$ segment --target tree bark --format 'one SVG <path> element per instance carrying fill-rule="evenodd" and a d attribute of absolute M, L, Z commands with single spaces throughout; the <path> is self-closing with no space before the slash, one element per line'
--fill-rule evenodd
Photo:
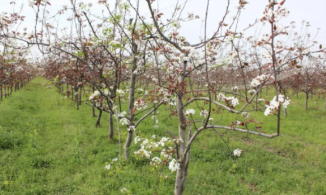
<path fill-rule="evenodd" d="M 185 184 L 186 176 L 185 178 L 186 168 L 186 159 L 183 155 L 186 149 L 185 145 L 186 131 L 186 118 L 183 111 L 183 90 L 186 90 L 185 89 L 184 85 L 181 92 L 180 90 L 177 96 L 177 107 L 179 122 L 179 139 L 181 139 L 180 143 L 179 144 L 179 159 L 177 159 L 178 163 L 180 164 L 180 168 L 177 171 L 175 183 L 174 194 L 177 195 L 182 195 L 183 192 L 185 188 Z M 184 82 L 187 63 L 188 62 L 184 62 L 183 73 L 179 78 L 179 83 L 180 83 Z"/>
<path fill-rule="evenodd" d="M 93 100 L 92 107 L 92 117 L 96 117 L 95 110 L 95 102 Z"/>
<path fill-rule="evenodd" d="M 132 47 L 133 55 L 133 65 L 131 75 L 129 91 L 129 118 L 130 116 L 129 127 L 134 125 L 134 101 L 135 103 L 134 96 L 135 92 L 136 76 L 134 72 L 137 68 L 137 58 L 136 56 L 138 52 L 138 48 L 136 44 L 134 42 Z M 124 148 L 124 152 L 125 160 L 128 161 L 129 159 L 129 148 L 131 144 L 133 135 L 133 131 L 131 130 L 132 131 L 128 131 L 128 133 Z"/>
<path fill-rule="evenodd" d="M 100 122 L 102 114 L 102 110 L 100 109 L 99 108 L 99 112 L 97 120 L 95 125 L 96 127 L 100 127 Z M 100 107 L 102 107 L 102 103 L 101 102 Z"/>
<path fill-rule="evenodd" d="M 81 105 L 82 91 L 82 86 L 80 86 L 79 89 L 78 99 L 79 105 Z"/>
<path fill-rule="evenodd" d="M 283 107 L 284 115 L 286 118 L 287 116 L 287 108 Z"/>
<path fill-rule="evenodd" d="M 110 112 L 109 115 L 109 139 L 113 139 L 114 135 L 114 127 L 113 124 L 114 126 L 113 121 L 113 113 Z"/>
<path fill-rule="evenodd" d="M 306 92 L 305 95 L 306 93 L 305 106 L 306 111 L 308 109 L 308 105 L 309 93 Z"/>
<path fill-rule="evenodd" d="M 78 111 L 79 109 L 79 104 L 78 91 L 78 87 L 76 86 L 74 87 L 75 91 L 75 100 L 77 108 Z"/>

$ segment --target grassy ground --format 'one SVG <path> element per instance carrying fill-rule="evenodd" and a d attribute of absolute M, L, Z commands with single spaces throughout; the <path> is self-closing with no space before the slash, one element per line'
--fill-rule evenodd
<path fill-rule="evenodd" d="M 108 114 L 104 114 L 100 128 L 95 128 L 96 118 L 91 118 L 91 108 L 83 104 L 78 112 L 75 108 L 75 104 L 68 99 L 64 99 L 53 89 L 46 89 L 42 84 L 46 81 L 42 78 L 36 78 L 21 90 L 15 93 L 0 104 L 0 194 L 86 194 L 121 194 L 121 188 L 126 188 L 133 194 L 144 195 L 163 194 L 173 194 L 175 172 L 171 174 L 166 167 L 162 170 L 163 177 L 158 176 L 161 170 L 152 170 L 147 166 L 149 162 L 136 160 L 132 153 L 139 148 L 133 144 L 131 148 L 131 161 L 119 168 L 115 162 L 110 172 L 104 169 L 106 164 L 112 163 L 112 159 L 118 157 L 119 151 L 117 138 L 108 142 Z M 200 134 L 192 149 L 191 160 L 185 195 L 234 194 L 326 194 L 326 134 L 325 113 L 322 100 L 313 99 L 310 103 L 311 107 L 305 112 L 303 94 L 297 100 L 294 96 L 288 110 L 288 118 L 282 118 L 282 128 L 280 137 L 270 139 L 228 131 L 223 137 L 227 142 L 227 146 L 215 132 L 209 130 Z M 176 123 L 167 116 L 168 112 L 164 106 L 161 110 L 162 115 L 159 119 L 159 127 L 155 133 L 152 127 L 154 122 L 150 119 L 146 120 L 137 130 L 141 130 L 144 137 L 155 134 L 159 137 L 166 136 L 166 130 L 176 133 Z M 269 133 L 273 133 L 275 117 L 259 115 L 254 117 L 258 121 L 265 121 L 264 130 Z M 237 159 L 231 157 L 228 147 L 233 149 L 240 148 L 244 151 L 242 156 Z M 225 114 L 226 125 L 235 118 Z M 272 99 L 272 95 L 266 99 Z"/>

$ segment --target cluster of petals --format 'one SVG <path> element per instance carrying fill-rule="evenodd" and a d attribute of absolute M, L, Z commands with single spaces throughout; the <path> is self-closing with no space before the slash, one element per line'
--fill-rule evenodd
<path fill-rule="evenodd" d="M 270 80 L 274 80 L 274 77 L 270 75 L 268 75 L 262 74 L 264 75 L 260 75 L 255 78 L 251 81 L 251 87 L 257 87 L 261 85 Z"/>
<path fill-rule="evenodd" d="M 205 117 L 208 116 L 208 111 L 206 110 L 201 110 L 200 115 L 201 116 Z"/>
<path fill-rule="evenodd" d="M 267 116 L 270 114 L 272 114 L 276 111 L 278 110 L 281 105 L 285 108 L 287 108 L 287 106 L 288 106 L 290 102 L 290 98 L 285 98 L 285 96 L 281 94 L 279 95 L 278 96 L 278 101 L 275 95 L 275 97 L 274 97 L 272 101 L 270 101 L 269 105 L 266 105 L 266 109 L 265 110 L 264 115 Z"/>
<path fill-rule="evenodd" d="M 169 164 L 169 168 L 171 171 L 172 172 L 176 171 L 180 169 L 180 164 L 174 159 L 172 159 Z"/>
<path fill-rule="evenodd" d="M 135 157 L 141 158 L 150 159 L 151 155 L 151 151 L 148 151 L 143 148 L 139 149 L 139 150 L 134 152 L 134 154 L 137 156 Z"/>
<path fill-rule="evenodd" d="M 193 109 L 187 109 L 185 112 L 186 117 L 188 115 L 194 115 L 195 114 L 195 110 Z"/>
<path fill-rule="evenodd" d="M 235 156 L 240 157 L 242 153 L 242 150 L 238 148 L 233 151 L 233 156 Z"/>
<path fill-rule="evenodd" d="M 137 102 L 136 100 L 134 104 L 138 111 L 139 110 L 140 110 L 147 107 L 147 104 L 145 100 L 143 99 L 138 99 Z"/>
<path fill-rule="evenodd" d="M 239 103 L 238 99 L 232 96 L 228 97 L 221 93 L 220 92 L 217 96 L 217 99 L 220 101 L 224 101 L 229 103 L 234 107 L 239 104 Z"/>
<path fill-rule="evenodd" d="M 92 93 L 89 99 L 90 101 L 95 99 L 101 96 L 101 95 L 99 91 L 94 91 L 94 93 Z"/>

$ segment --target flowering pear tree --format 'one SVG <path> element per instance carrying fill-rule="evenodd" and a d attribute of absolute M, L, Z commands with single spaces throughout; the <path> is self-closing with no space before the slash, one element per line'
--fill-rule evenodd
<path fill-rule="evenodd" d="M 12 92 L 17 90 L 20 88 L 35 76 L 35 70 L 33 66 L 27 62 L 27 56 L 30 55 L 29 49 L 27 45 L 22 43 L 12 37 L 22 34 L 14 30 L 25 18 L 18 13 L 7 14 L 9 13 L 1 13 L 0 16 L 0 79 L 0 101 L 5 97 L 9 96 Z"/>
<path fill-rule="evenodd" d="M 162 67 L 168 76 L 168 86 L 166 86 L 170 97 L 176 96 L 176 110 L 175 112 L 178 117 L 179 124 L 177 136 L 173 135 L 174 149 L 170 154 L 175 154 L 176 159 L 171 161 L 169 168 L 173 171 L 177 171 L 176 176 L 174 194 L 178 195 L 183 193 L 190 161 L 190 153 L 192 144 L 198 135 L 205 129 L 223 129 L 236 131 L 263 136 L 271 138 L 280 135 L 280 110 L 281 106 L 286 107 L 290 104 L 290 99 L 279 93 L 279 87 L 277 81 L 278 76 L 277 72 L 290 63 L 294 63 L 304 60 L 304 57 L 310 53 L 309 47 L 304 45 L 295 45 L 291 47 L 284 46 L 280 46 L 276 40 L 279 36 L 288 34 L 285 28 L 281 26 L 280 22 L 282 18 L 287 16 L 289 12 L 284 6 L 285 1 L 278 2 L 274 0 L 270 0 L 259 22 L 270 24 L 270 33 L 258 40 L 254 40 L 250 43 L 257 47 L 261 47 L 260 51 L 265 50 L 262 56 L 264 60 L 271 64 L 269 70 L 264 74 L 258 75 L 249 82 L 246 73 L 246 66 L 249 66 L 250 54 L 248 58 L 244 52 L 244 48 L 238 45 L 241 40 L 235 40 L 235 36 L 243 37 L 243 32 L 238 33 L 236 27 L 233 31 L 232 24 L 223 34 L 220 29 L 224 24 L 224 17 L 220 22 L 217 30 L 212 37 L 207 38 L 206 34 L 208 9 L 210 0 L 207 1 L 207 8 L 205 17 L 204 38 L 201 43 L 192 45 L 186 43 L 185 38 L 180 35 L 178 31 L 179 19 L 172 21 L 177 24 L 175 28 L 168 28 L 169 24 L 164 24 L 160 16 L 163 15 L 152 8 L 153 1 L 147 0 L 148 7 L 152 16 L 153 24 L 156 28 L 158 36 L 166 43 L 157 51 L 164 53 L 165 60 Z M 266 116 L 274 114 L 277 115 L 277 128 L 275 134 L 271 134 L 261 133 L 256 130 L 249 130 L 246 128 L 248 123 L 256 123 L 254 119 L 249 119 L 250 114 L 248 112 L 252 110 L 250 104 L 258 94 L 258 93 L 267 82 L 273 82 L 275 86 L 275 96 L 270 102 L 266 101 L 264 112 Z M 240 104 L 239 100 L 235 97 L 226 95 L 222 93 L 218 93 L 216 101 L 212 96 L 212 92 L 217 89 L 211 84 L 210 75 L 215 71 L 230 64 L 236 65 L 240 73 L 245 91 L 244 102 Z M 244 119 L 238 119 L 234 121 L 228 126 L 218 124 L 212 117 L 217 113 L 215 109 L 219 110 L 224 110 L 237 115 L 241 115 Z M 191 78 L 195 72 L 203 77 L 206 84 L 204 88 L 199 91 L 192 88 Z M 200 114 L 201 120 L 196 120 L 195 110 L 187 108 L 195 105 L 199 105 L 199 101 L 208 104 L 207 110 L 203 107 L 199 106 Z M 142 144 L 142 148 L 135 154 L 149 158 L 151 153 L 145 150 L 146 144 L 150 141 L 144 140 Z M 281 58 L 281 53 L 285 50 L 295 53 L 292 58 Z M 237 9 L 240 10 L 248 3 L 245 1 L 240 1 Z M 152 146 L 146 148 L 157 148 L 161 143 L 150 142 Z M 247 82 L 253 88 L 248 97 L 248 91 Z M 227 51 L 226 49 L 229 44 L 235 50 Z M 160 161 L 153 157 L 152 163 L 156 164 Z M 230 88 L 233 92 L 238 90 L 236 87 Z M 163 27 L 170 30 L 162 31 Z M 239 152 L 236 152 L 235 156 L 239 156 Z"/>
<path fill-rule="evenodd" d="M 284 6 L 285 1 L 269 0 L 261 18 L 259 18 L 240 32 L 237 24 L 242 11 L 248 2 L 240 0 L 236 8 L 236 14 L 230 24 L 226 24 L 226 18 L 229 12 L 230 2 L 229 0 L 224 15 L 219 21 L 213 34 L 208 36 L 207 29 L 210 0 L 207 0 L 207 7 L 204 18 L 204 37 L 197 43 L 191 45 L 179 31 L 184 22 L 197 19 L 199 17 L 191 13 L 186 17 L 181 17 L 183 10 L 177 6 L 169 19 L 165 22 L 163 15 L 158 9 L 154 9 L 154 0 L 146 0 L 146 9 L 151 15 L 150 20 L 142 16 L 140 1 L 117 1 L 109 6 L 106 1 L 98 1 L 99 6 L 103 9 L 101 13 L 93 10 L 91 4 L 71 2 L 53 15 L 48 14 L 49 0 L 38 0 L 30 3 L 36 14 L 36 23 L 32 33 L 13 33 L 6 31 L 0 35 L 1 38 L 19 41 L 28 46 L 36 45 L 47 61 L 46 78 L 54 80 L 59 89 L 64 84 L 73 86 L 70 95 L 75 97 L 77 108 L 80 104 L 82 91 L 86 88 L 90 92 L 84 92 L 90 104 L 100 111 L 95 125 L 99 126 L 102 112 L 110 113 L 110 127 L 109 138 L 113 138 L 113 120 L 115 119 L 118 132 L 124 127 L 126 135 L 124 151 L 126 161 L 130 158 L 130 147 L 133 140 L 139 149 L 133 153 L 137 159 L 151 160 L 149 165 L 154 169 L 161 165 L 167 165 L 172 172 L 176 172 L 174 195 L 182 195 L 185 189 L 189 165 L 191 161 L 191 148 L 200 133 L 210 128 L 219 134 L 219 130 L 234 131 L 272 138 L 280 135 L 280 107 L 286 108 L 291 100 L 280 92 L 279 74 L 289 66 L 300 68 L 300 64 L 313 54 L 312 45 L 305 43 L 297 36 L 294 43 L 289 45 L 282 41 L 282 36 L 289 36 L 288 26 L 283 27 L 280 21 L 290 13 Z M 137 128 L 146 119 L 151 117 L 154 123 L 154 131 L 158 126 L 159 109 L 164 104 L 170 112 L 170 118 L 177 121 L 178 127 L 167 130 L 167 136 L 160 138 L 154 135 L 150 138 L 142 137 Z M 260 123 L 251 116 L 250 112 L 257 112 L 267 116 L 276 115 L 276 133 L 270 134 L 261 131 Z M 253 26 L 267 24 L 268 31 L 259 38 L 245 37 L 245 32 Z M 269 101 L 257 97 L 266 83 L 275 86 L 275 96 Z M 71 16 L 67 19 L 72 27 L 57 31 L 61 23 L 55 23 L 51 20 L 65 13 Z M 239 158 L 243 150 L 237 149 L 232 153 Z M 224 120 L 223 115 L 234 116 L 232 121 Z M 321 47 L 318 52 L 325 52 Z M 111 169 L 111 164 L 105 168 Z M 127 105 L 127 109 L 122 106 Z"/>

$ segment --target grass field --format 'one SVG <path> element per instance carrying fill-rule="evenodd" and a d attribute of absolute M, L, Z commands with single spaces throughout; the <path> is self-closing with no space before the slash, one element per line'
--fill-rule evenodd
<path fill-rule="evenodd" d="M 103 114 L 100 128 L 95 128 L 96 118 L 91 117 L 91 108 L 83 104 L 78 112 L 71 100 L 65 99 L 53 89 L 48 89 L 41 84 L 46 82 L 45 78 L 38 77 L 19 91 L 14 93 L 0 104 L 0 195 L 13 194 L 70 194 L 82 195 L 99 194 L 121 194 L 121 189 L 126 188 L 133 195 L 173 194 L 175 173 L 171 173 L 167 167 L 157 170 L 150 169 L 147 161 L 137 161 L 132 153 L 139 148 L 132 143 L 130 161 L 119 168 L 117 163 L 113 163 L 112 159 L 118 157 L 119 151 L 117 131 L 113 140 L 108 141 L 108 113 Z M 326 118 L 323 100 L 314 99 L 310 101 L 310 107 L 308 111 L 304 110 L 304 96 L 302 93 L 297 100 L 294 96 L 288 109 L 288 118 L 282 118 L 281 131 L 281 136 L 273 139 L 266 138 L 229 131 L 223 137 L 227 142 L 227 146 L 215 132 L 208 130 L 199 135 L 192 148 L 190 168 L 185 191 L 185 195 L 241 194 L 326 194 L 326 122 Z M 171 120 L 165 107 L 162 106 L 159 127 L 154 133 L 152 119 L 145 120 L 137 130 L 141 130 L 143 138 L 155 134 L 159 137 L 166 136 L 166 130 L 176 133 L 176 120 Z M 264 130 L 269 133 L 274 133 L 275 123 L 275 116 L 258 115 L 254 118 L 258 121 L 265 121 Z M 232 150 L 240 148 L 244 151 L 242 156 L 236 159 L 231 156 L 228 146 Z M 111 171 L 103 169 L 109 163 L 113 164 Z M 225 124 L 232 120 L 230 116 L 225 114 Z M 124 138 L 127 131 L 122 128 Z M 272 96 L 265 98 L 272 100 Z"/>

